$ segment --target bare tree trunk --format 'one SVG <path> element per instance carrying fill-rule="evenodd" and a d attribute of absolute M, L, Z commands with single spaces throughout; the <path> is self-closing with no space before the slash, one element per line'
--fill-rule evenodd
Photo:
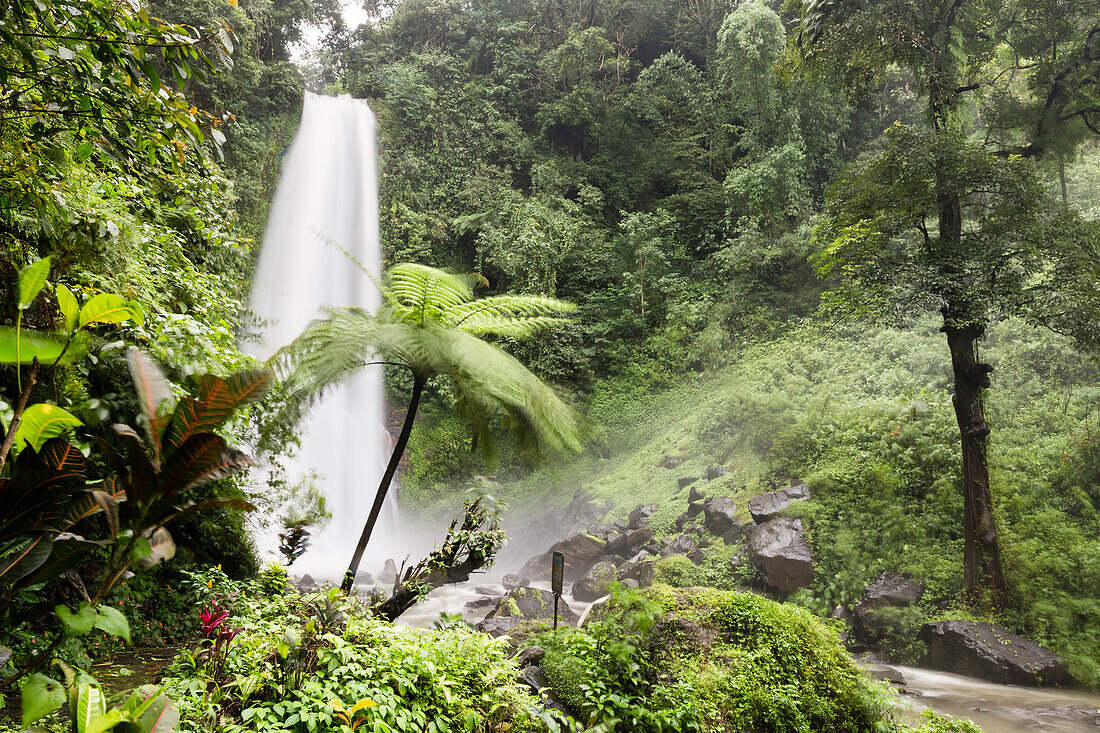
<path fill-rule="evenodd" d="M 984 600 L 990 601 L 993 607 L 1000 607 L 1005 595 L 1005 586 L 996 527 L 994 521 L 987 462 L 987 441 L 990 429 L 984 418 L 983 392 L 990 384 L 989 374 L 993 369 L 991 365 L 980 362 L 976 357 L 975 343 L 985 330 L 982 326 L 953 327 L 945 323 L 944 329 L 951 354 L 955 389 L 953 403 L 960 432 L 962 456 L 964 503 L 964 594 L 968 603 L 978 605 Z"/>
<path fill-rule="evenodd" d="M 417 374 L 414 378 L 413 391 L 400 434 L 376 493 L 375 500 L 352 558 L 341 585 L 342 590 L 350 592 L 364 552 L 379 516 L 391 483 L 404 452 L 409 438 L 418 406 L 426 380 Z"/>

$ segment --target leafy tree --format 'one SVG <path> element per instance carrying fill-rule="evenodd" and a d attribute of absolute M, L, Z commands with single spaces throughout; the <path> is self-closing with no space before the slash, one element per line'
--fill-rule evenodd
<path fill-rule="evenodd" d="M 387 271 L 383 307 L 373 314 L 359 308 L 333 309 L 327 318 L 313 322 L 295 341 L 274 357 L 286 369 L 292 397 L 305 402 L 372 362 L 378 353 L 385 362 L 407 369 L 413 379 L 412 392 L 402 428 L 378 488 L 374 502 L 341 586 L 349 590 L 406 446 L 426 383 L 435 376 L 447 377 L 458 397 L 458 409 L 472 422 L 481 445 L 488 446 L 491 421 L 498 419 L 522 438 L 553 450 L 574 450 L 580 447 L 571 411 L 552 391 L 506 351 L 478 337 L 487 335 L 520 339 L 563 321 L 558 314 L 572 310 L 569 304 L 546 297 L 499 295 L 473 300 L 472 278 L 417 264 L 396 264 Z"/>
<path fill-rule="evenodd" d="M 964 498 L 964 589 L 971 602 L 987 591 L 995 605 L 1003 600 L 1005 589 L 986 459 L 988 428 L 982 399 L 992 367 L 977 358 L 977 343 L 991 319 L 1003 313 L 1034 311 L 1045 298 L 1068 294 L 1050 278 L 1089 246 L 1081 225 L 1068 211 L 1051 209 L 1031 167 L 1011 154 L 1038 156 L 1077 119 L 1088 124 L 1089 112 L 1079 106 L 1081 96 L 1091 94 L 1097 82 L 1081 72 L 1091 66 L 1100 17 L 1093 4 L 1065 3 L 1063 19 L 1051 23 L 1043 2 L 1019 2 L 883 0 L 816 0 L 807 5 L 800 36 L 809 61 L 840 76 L 851 90 L 863 89 L 892 64 L 906 69 L 927 103 L 926 131 L 895 129 L 884 153 L 838 186 L 824 233 L 828 270 L 869 288 L 857 297 L 888 303 L 902 312 L 916 304 L 939 309 L 952 359 L 955 387 L 953 400 L 961 438 Z M 967 141 L 972 95 L 1013 97 L 1021 84 L 1050 103 L 1044 112 L 1032 114 L 1034 124 L 1024 144 L 998 147 L 996 127 L 986 128 L 987 145 Z M 1059 59 L 1041 50 L 1059 46 L 1074 50 Z M 1016 44 L 1022 34 L 1032 39 L 1026 51 Z M 1085 304 L 1065 304 L 1073 311 Z"/>

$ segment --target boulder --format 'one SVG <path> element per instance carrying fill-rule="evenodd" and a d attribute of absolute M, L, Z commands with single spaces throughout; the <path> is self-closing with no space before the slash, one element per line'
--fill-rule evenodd
<path fill-rule="evenodd" d="M 485 608 L 494 605 L 496 601 L 495 598 L 488 596 L 483 596 L 466 602 L 465 607 L 471 609 Z"/>
<path fill-rule="evenodd" d="M 661 552 L 662 557 L 667 557 L 678 554 L 688 555 L 698 549 L 698 543 L 695 537 L 684 534 L 676 536 L 666 543 Z"/>
<path fill-rule="evenodd" d="M 505 590 L 508 591 L 518 587 L 529 586 L 531 581 L 527 578 L 515 574 L 509 573 L 502 576 L 502 584 Z"/>
<path fill-rule="evenodd" d="M 653 539 L 654 535 L 650 529 L 634 529 L 610 538 L 605 548 L 606 554 L 621 554 L 625 556 L 632 556 Z"/>
<path fill-rule="evenodd" d="M 677 480 L 677 487 L 678 491 L 698 481 L 698 477 L 682 477 Z"/>
<path fill-rule="evenodd" d="M 499 600 L 493 610 L 487 615 L 486 620 L 493 618 L 517 618 L 523 620 L 537 620 L 552 621 L 554 616 L 554 596 L 550 591 L 531 587 L 524 587 L 511 590 Z M 562 598 L 558 604 L 558 614 L 559 622 L 569 625 L 574 625 L 579 617 Z"/>
<path fill-rule="evenodd" d="M 566 709 L 553 695 L 550 681 L 539 665 L 529 665 L 521 670 L 518 681 L 527 686 L 540 698 L 540 703 L 544 708 L 555 711 L 563 717 L 567 715 Z"/>
<path fill-rule="evenodd" d="M 518 666 L 521 669 L 531 666 L 536 666 L 541 664 L 546 652 L 544 648 L 538 645 L 534 645 L 524 649 L 517 654 L 515 658 Z"/>
<path fill-rule="evenodd" d="M 628 514 L 628 529 L 643 529 L 647 526 L 649 517 L 657 510 L 658 504 L 650 504 L 637 507 Z"/>
<path fill-rule="evenodd" d="M 694 486 L 689 490 L 688 501 L 689 503 L 700 502 L 705 498 L 705 495 Z"/>
<path fill-rule="evenodd" d="M 723 536 L 733 528 L 738 526 L 738 521 L 735 514 L 736 510 L 736 503 L 728 497 L 711 497 L 704 502 L 703 509 L 707 531 L 717 536 Z"/>
<path fill-rule="evenodd" d="M 656 576 L 655 563 L 653 560 L 645 559 L 632 559 L 620 567 L 618 571 L 618 579 L 625 584 L 629 580 L 636 582 L 638 587 L 647 587 L 652 584 Z"/>
<path fill-rule="evenodd" d="M 574 599 L 584 602 L 593 601 L 608 594 L 608 589 L 617 579 L 617 567 L 611 561 L 600 561 L 593 565 L 572 587 L 571 594 Z"/>
<path fill-rule="evenodd" d="M 766 522 L 776 517 L 793 502 L 805 500 L 811 497 L 807 484 L 801 484 L 791 487 L 761 494 L 749 499 L 748 508 L 754 520 L 758 523 Z"/>
<path fill-rule="evenodd" d="M 565 578 L 574 580 L 579 577 L 598 559 L 607 552 L 607 541 L 586 532 L 582 532 L 554 544 L 545 552 L 530 558 L 520 572 L 520 576 L 534 578 L 550 577 L 552 566 L 552 555 L 554 551 L 563 552 L 565 561 Z"/>
<path fill-rule="evenodd" d="M 492 587 L 484 586 L 477 586 L 474 588 L 474 592 L 483 595 L 495 596 L 500 596 L 500 592 L 496 589 Z"/>
<path fill-rule="evenodd" d="M 297 580 L 296 586 L 299 591 L 303 593 L 307 593 L 317 588 L 317 584 L 310 574 L 306 573 Z"/>
<path fill-rule="evenodd" d="M 756 526 L 752 531 L 747 546 L 754 562 L 768 586 L 785 594 L 809 585 L 814 577 L 811 549 L 803 534 L 803 525 L 800 519 L 781 517 Z"/>
<path fill-rule="evenodd" d="M 522 623 L 522 619 L 518 617 L 493 617 L 491 616 L 484 619 L 476 625 L 477 630 L 495 637 L 511 633 L 514 630 Z"/>
<path fill-rule="evenodd" d="M 955 620 L 924 624 L 918 637 L 928 645 L 928 651 L 921 662 L 922 666 L 954 673 L 977 677 L 999 683 L 1034 686 L 1064 685 L 1071 682 L 1065 662 L 1051 651 L 1031 640 L 1017 635 L 1001 627 L 986 623 Z"/>
<path fill-rule="evenodd" d="M 721 536 L 723 540 L 727 545 L 736 545 L 742 543 L 755 525 L 752 523 L 747 523 L 743 524 L 736 524 Z"/>
<path fill-rule="evenodd" d="M 711 554 L 713 554 L 713 550 L 709 549 L 702 549 L 702 548 L 688 554 L 688 556 L 692 563 L 696 565 L 702 565 Z"/>
<path fill-rule="evenodd" d="M 901 607 L 908 606 L 920 600 L 924 593 L 924 587 L 906 575 L 887 570 L 866 589 L 864 597 L 853 607 L 851 617 L 852 625 L 857 635 L 866 642 L 873 642 L 882 637 L 888 629 L 888 624 L 877 611 L 887 607 Z"/>
<path fill-rule="evenodd" d="M 532 519 L 518 536 L 523 536 L 529 547 L 546 547 L 563 538 L 573 535 L 597 524 L 613 506 L 609 501 L 599 504 L 582 489 L 578 489 L 568 505 L 544 513 Z"/>

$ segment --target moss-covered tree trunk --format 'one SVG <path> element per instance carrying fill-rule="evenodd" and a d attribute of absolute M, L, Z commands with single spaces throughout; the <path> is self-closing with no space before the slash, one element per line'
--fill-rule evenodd
<path fill-rule="evenodd" d="M 993 509 L 987 461 L 987 442 L 990 430 L 984 415 L 983 393 L 990 385 L 991 365 L 978 361 L 975 345 L 984 332 L 984 324 L 975 321 L 973 311 L 960 303 L 949 303 L 943 308 L 944 322 L 943 331 L 946 335 L 951 356 L 954 381 L 953 405 L 960 432 L 964 502 L 964 595 L 968 603 L 975 605 L 986 603 L 999 608 L 1004 598 L 1005 586 Z M 946 192 L 940 195 L 939 233 L 941 246 L 946 245 L 948 251 L 960 243 L 962 230 L 962 208 L 958 193 Z"/>

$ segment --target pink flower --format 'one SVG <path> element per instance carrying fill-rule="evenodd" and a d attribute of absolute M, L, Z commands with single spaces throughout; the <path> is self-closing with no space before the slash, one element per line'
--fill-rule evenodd
<path fill-rule="evenodd" d="M 215 603 L 210 608 L 203 610 L 200 616 L 200 629 L 206 638 L 214 638 L 219 627 L 225 622 L 229 615 L 229 611 L 222 608 Z"/>

